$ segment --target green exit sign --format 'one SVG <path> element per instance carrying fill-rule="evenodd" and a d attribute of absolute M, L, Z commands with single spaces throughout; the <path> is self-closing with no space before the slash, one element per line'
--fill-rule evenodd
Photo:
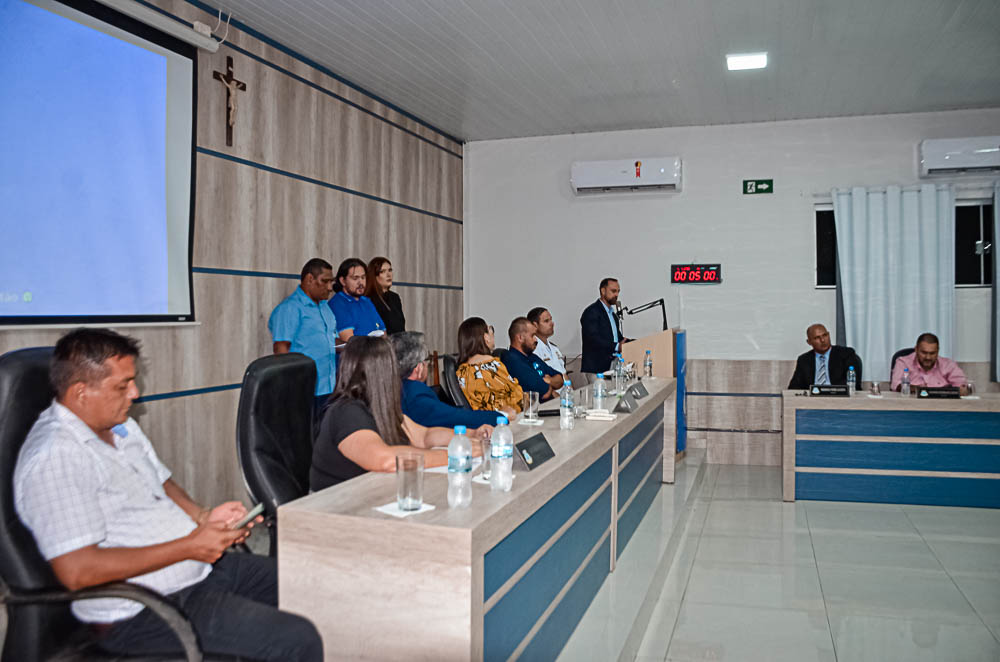
<path fill-rule="evenodd" d="M 773 193 L 773 179 L 758 179 L 754 180 L 743 180 L 743 194 L 747 195 L 760 194 L 768 194 Z"/>

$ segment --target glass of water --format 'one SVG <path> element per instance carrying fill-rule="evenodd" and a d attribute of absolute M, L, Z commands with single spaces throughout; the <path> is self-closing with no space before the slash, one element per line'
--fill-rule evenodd
<path fill-rule="evenodd" d="M 403 511 L 412 511 L 419 510 L 422 506 L 422 499 L 424 472 L 424 455 L 417 453 L 404 452 L 396 456 L 396 470 L 397 504 L 398 508 Z"/>

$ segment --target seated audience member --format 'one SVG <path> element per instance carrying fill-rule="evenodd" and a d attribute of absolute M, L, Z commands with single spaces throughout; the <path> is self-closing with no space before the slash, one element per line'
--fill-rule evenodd
<path fill-rule="evenodd" d="M 405 331 L 405 317 L 400 298 L 397 293 L 390 290 L 393 283 L 393 268 L 391 263 L 386 257 L 375 257 L 368 263 L 367 276 L 366 295 L 372 302 L 377 312 L 385 324 L 386 330 L 389 335 Z"/>
<path fill-rule="evenodd" d="M 473 409 L 501 412 L 511 417 L 521 410 L 523 391 L 515 378 L 511 377 L 502 361 L 491 354 L 495 348 L 494 331 L 481 317 L 471 317 L 462 322 L 458 330 L 459 364 L 456 372 L 459 383 L 466 398 Z"/>
<path fill-rule="evenodd" d="M 328 395 L 332 392 L 336 381 L 336 360 L 337 320 L 326 302 L 330 297 L 334 280 L 331 265 L 321 258 L 312 258 L 302 267 L 300 285 L 273 310 L 267 324 L 273 339 L 273 353 L 278 354 L 293 352 L 305 354 L 315 362 L 317 370 L 314 411 L 319 412 Z"/>
<path fill-rule="evenodd" d="M 364 295 L 366 290 L 366 264 L 358 258 L 349 258 L 340 263 L 333 286 L 335 293 L 330 299 L 329 305 L 336 318 L 340 339 L 345 342 L 353 336 L 384 335 L 386 327 L 370 299 Z"/>
<path fill-rule="evenodd" d="M 428 428 L 414 422 L 401 411 L 399 374 L 392 348 L 387 338 L 356 336 L 349 341 L 342 354 L 336 388 L 327 405 L 314 447 L 310 479 L 311 490 L 317 491 L 371 471 L 395 472 L 395 456 L 402 451 L 417 452 L 425 455 L 425 467 L 445 466 L 448 461 L 446 448 L 454 432 L 446 428 Z M 481 438 L 490 434 L 491 427 L 483 426 L 469 434 Z M 475 442 L 472 446 L 474 455 L 481 455 L 481 445 Z"/>
<path fill-rule="evenodd" d="M 563 376 L 548 365 L 533 352 L 536 344 L 535 335 L 536 327 L 526 317 L 518 317 L 513 320 L 509 328 L 510 349 L 504 353 L 502 359 L 511 376 L 516 379 L 524 391 L 539 392 L 539 401 L 546 401 L 552 398 L 564 384 Z"/>
<path fill-rule="evenodd" d="M 538 342 L 535 348 L 534 353 L 553 369 L 564 376 L 566 372 L 564 356 L 555 343 L 550 340 L 554 333 L 554 323 L 551 313 L 543 307 L 537 307 L 528 312 L 527 319 L 536 326 L 535 337 Z"/>
<path fill-rule="evenodd" d="M 831 346 L 829 333 L 823 324 L 813 324 L 807 328 L 806 342 L 814 349 L 798 356 L 795 370 L 787 389 L 792 390 L 808 389 L 812 384 L 829 385 L 846 385 L 848 368 L 854 366 L 856 373 L 856 383 L 859 388 L 862 380 L 862 366 L 853 347 Z"/>
<path fill-rule="evenodd" d="M 891 390 L 900 391 L 902 378 L 904 369 L 908 369 L 911 385 L 935 387 L 952 386 L 960 387 L 962 395 L 966 395 L 966 377 L 955 361 L 938 355 L 939 343 L 937 336 L 931 333 L 924 333 L 918 337 L 914 353 L 898 358 L 891 374 Z"/>
<path fill-rule="evenodd" d="M 137 341 L 105 329 L 79 329 L 62 336 L 55 347 L 50 373 L 56 396 L 31 429 L 19 455 L 14 474 L 15 507 L 59 581 L 71 591 L 119 580 L 138 583 L 168 597 L 187 615 L 205 652 L 265 660 L 323 660 L 322 642 L 314 626 L 305 618 L 277 610 L 277 575 L 275 559 L 249 554 L 223 552 L 249 535 L 249 528 L 235 530 L 230 527 L 247 513 L 241 502 L 231 501 L 208 510 L 195 503 L 173 479 L 142 430 L 127 413 L 138 392 L 135 381 L 139 352 Z M 110 599 L 74 601 L 71 611 L 83 622 L 103 625 L 100 646 L 114 654 L 182 654 L 180 642 L 161 618 L 135 601 Z"/>
<path fill-rule="evenodd" d="M 485 425 L 490 426 L 495 424 L 497 416 L 496 412 L 470 410 L 449 405 L 441 401 L 435 393 L 426 383 L 428 371 L 427 361 L 428 353 L 424 340 L 424 334 L 419 332 L 402 332 L 389 337 L 394 350 L 402 379 L 402 412 L 416 423 L 429 427 L 441 426 L 451 428 L 457 425 L 464 425 L 470 429 Z"/>

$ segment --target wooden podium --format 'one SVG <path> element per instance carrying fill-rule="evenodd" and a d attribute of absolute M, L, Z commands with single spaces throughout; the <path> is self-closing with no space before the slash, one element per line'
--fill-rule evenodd
<path fill-rule="evenodd" d="M 622 357 L 626 363 L 635 362 L 636 374 L 643 375 L 643 365 L 646 349 L 650 350 L 653 363 L 653 376 L 661 378 L 675 378 L 675 358 L 674 349 L 675 345 L 674 328 L 637 339 L 622 345 Z"/>

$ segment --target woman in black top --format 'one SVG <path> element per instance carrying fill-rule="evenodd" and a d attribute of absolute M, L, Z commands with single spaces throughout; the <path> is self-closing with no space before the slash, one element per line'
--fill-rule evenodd
<path fill-rule="evenodd" d="M 392 334 L 405 331 L 405 317 L 399 296 L 390 290 L 393 283 L 393 270 L 391 262 L 386 257 L 375 257 L 369 263 L 367 269 L 367 284 L 366 295 L 373 303 L 377 311 L 386 325 L 387 333 Z"/>
<path fill-rule="evenodd" d="M 453 432 L 446 428 L 427 428 L 416 423 L 401 413 L 401 383 L 392 346 L 385 337 L 353 336 L 348 342 L 339 360 L 337 385 L 328 402 L 314 447 L 310 475 L 310 488 L 315 491 L 334 485 L 369 471 L 394 472 L 396 453 L 404 451 L 423 453 L 425 457 L 425 468 L 447 465 L 447 451 L 438 447 L 447 447 Z M 470 435 L 477 438 L 488 436 L 492 431 L 491 426 L 483 425 Z M 472 443 L 473 455 L 481 455 L 481 444 Z"/>

